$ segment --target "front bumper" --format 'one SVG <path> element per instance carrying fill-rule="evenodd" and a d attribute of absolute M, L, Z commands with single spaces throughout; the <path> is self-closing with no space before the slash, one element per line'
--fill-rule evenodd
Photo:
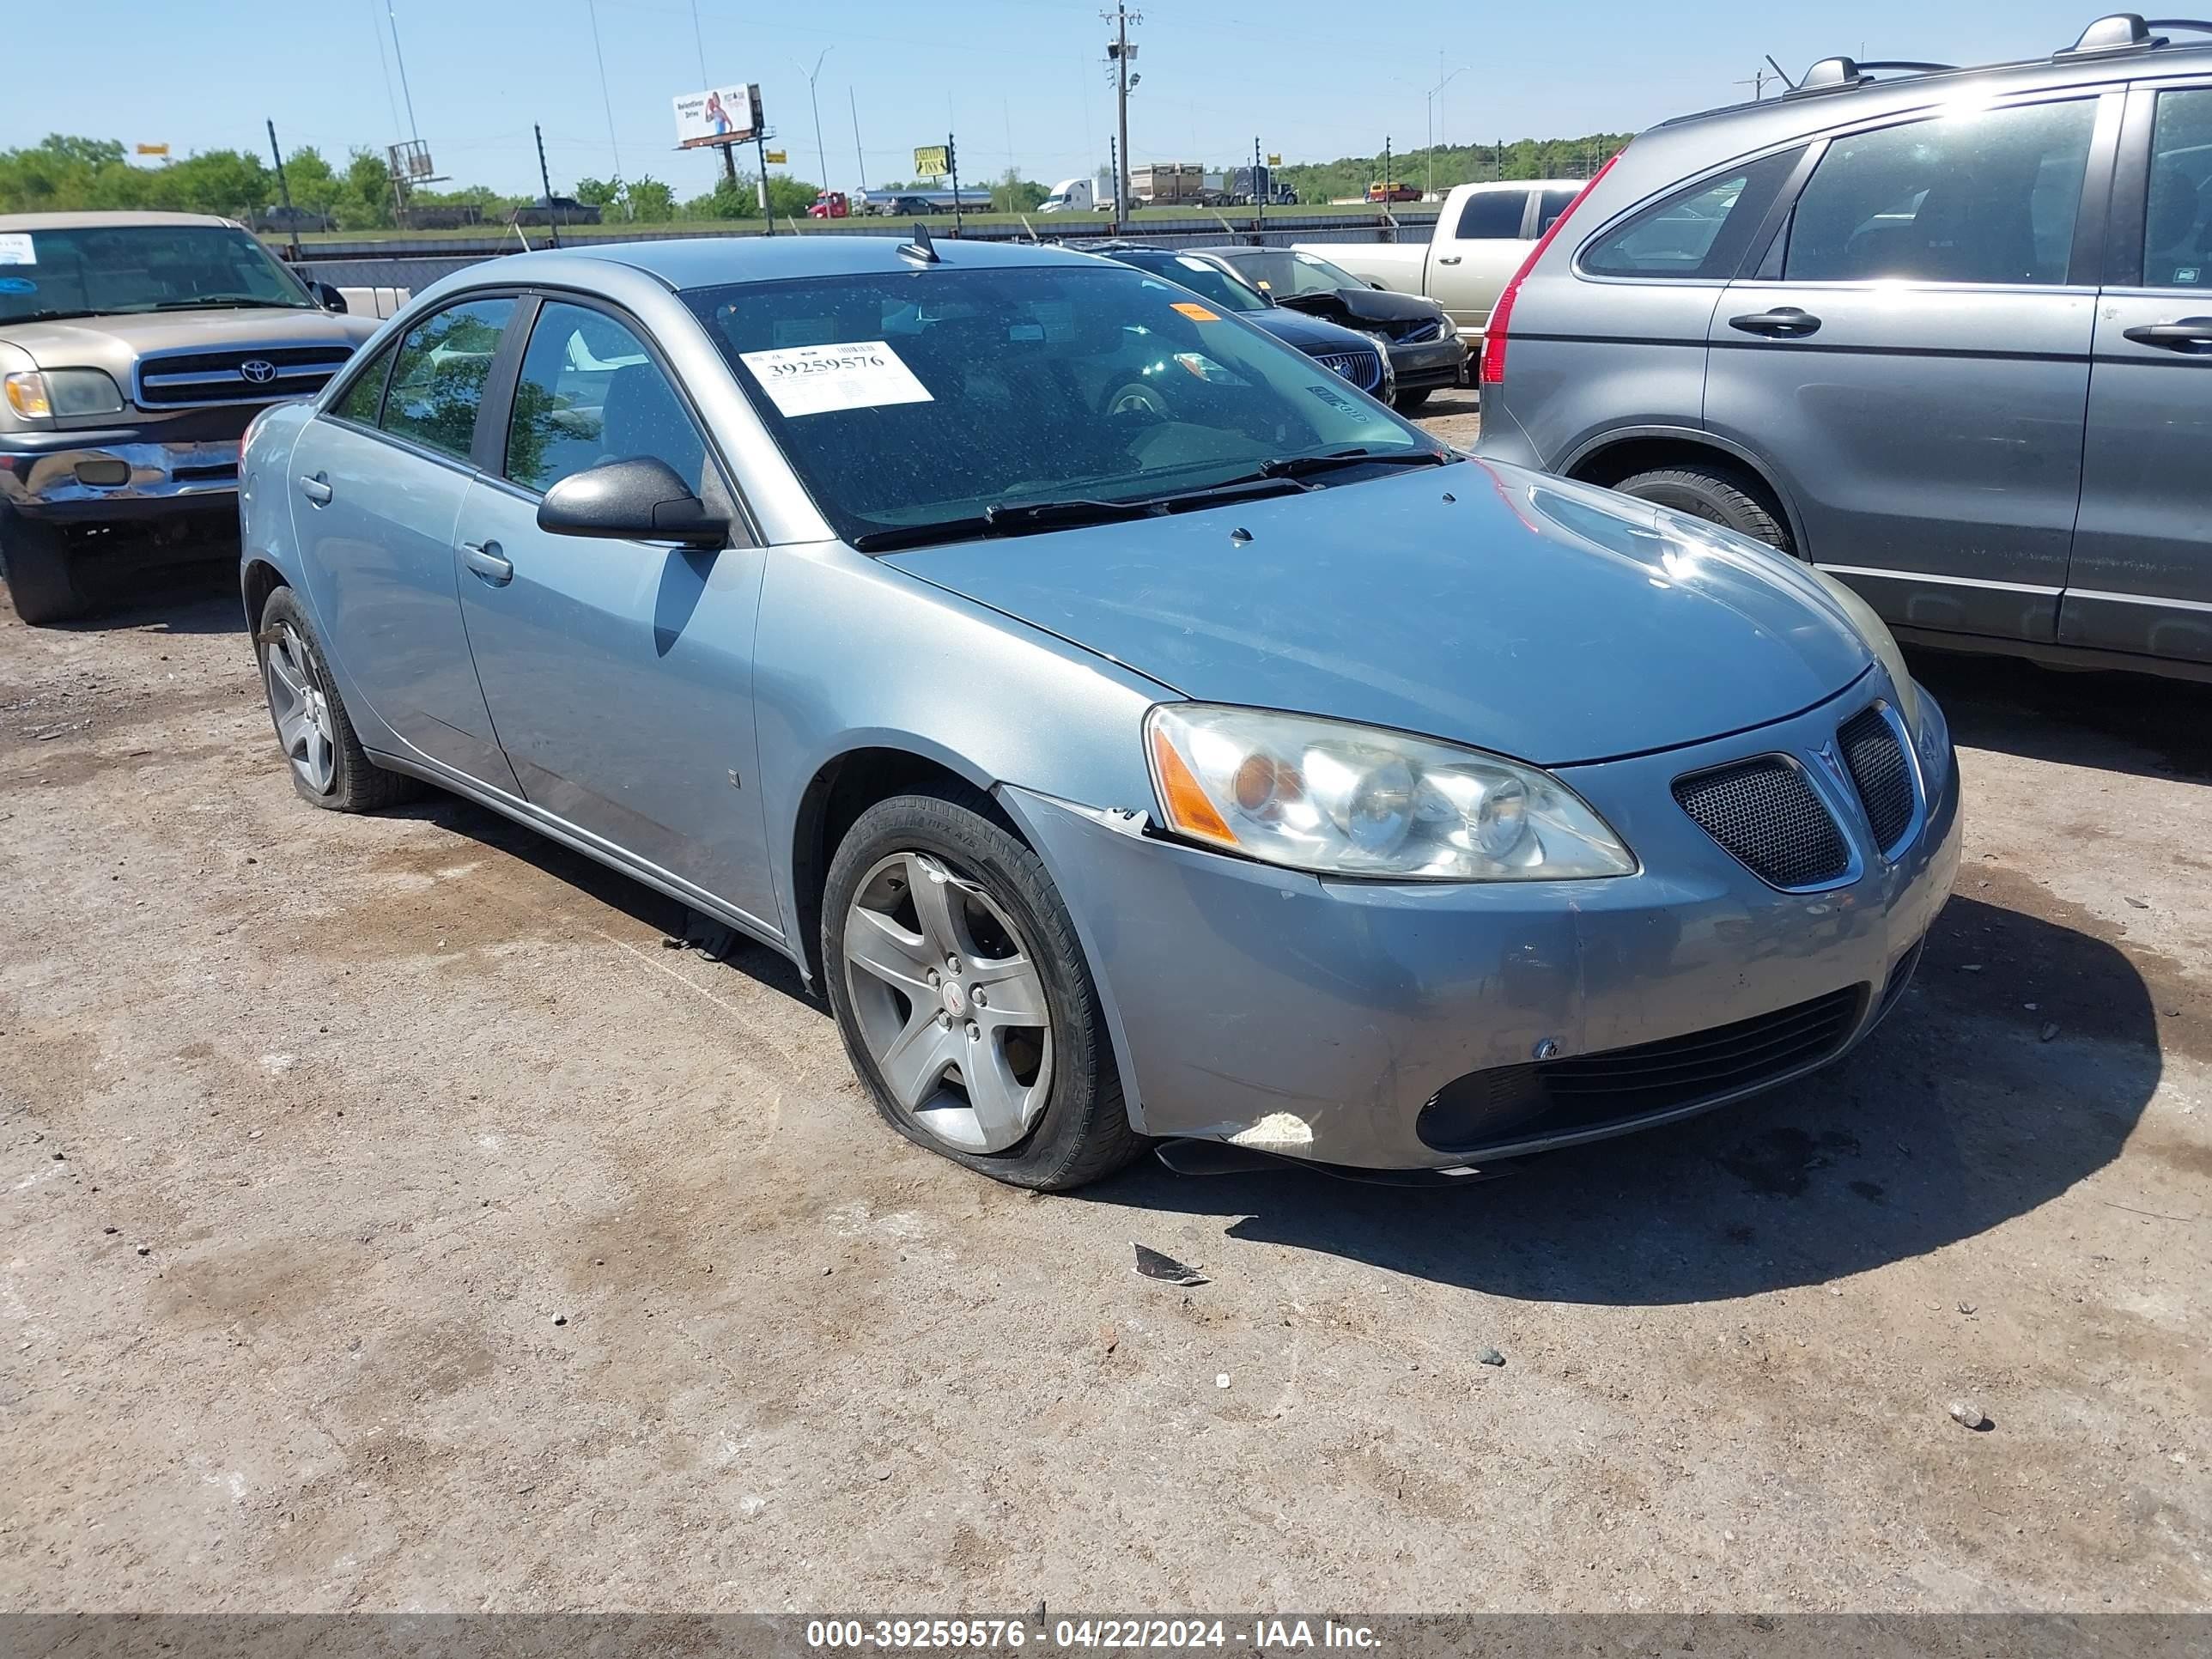
<path fill-rule="evenodd" d="M 1622 835 L 1644 861 L 1638 875 L 1609 880 L 1535 884 L 1395 884 L 1321 879 L 1132 832 L 1121 820 L 1015 788 L 1002 793 L 1054 873 L 1082 936 L 1114 1033 L 1138 1127 L 1148 1134 L 1227 1140 L 1284 1155 L 1364 1169 L 1441 1169 L 1615 1134 L 1704 1110 L 1829 1063 L 1864 1036 L 1893 1003 L 1917 947 L 1949 893 L 1960 836 L 1956 763 L 1941 713 L 1924 695 L 1918 830 L 1891 860 L 1868 848 L 1863 823 L 1832 801 L 1840 825 L 1861 846 L 1862 873 L 1847 886 L 1794 895 L 1765 885 L 1723 851 L 1676 805 L 1668 786 L 1680 775 L 1759 754 L 1814 755 L 1881 689 L 1880 670 L 1808 714 L 1724 740 L 1560 772 Z M 1817 1001 L 1838 1010 L 1832 1041 L 1793 1067 L 1697 1099 L 1623 1100 L 1616 1115 L 1564 1123 L 1523 1118 L 1486 1140 L 1443 1138 L 1423 1109 L 1476 1073 L 1525 1079 L 1534 1060 L 1596 1056 L 1762 1018 Z"/>
<path fill-rule="evenodd" d="M 259 405 L 200 412 L 150 427 L 122 426 L 91 429 L 0 433 L 0 505 L 29 518 L 58 522 L 100 521 L 166 514 L 187 508 L 234 509 L 240 435 Z"/>
<path fill-rule="evenodd" d="M 1397 389 L 1401 392 L 1457 386 L 1468 353 L 1455 333 L 1439 340 L 1411 344 L 1393 343 L 1386 346 L 1393 366 Z"/>

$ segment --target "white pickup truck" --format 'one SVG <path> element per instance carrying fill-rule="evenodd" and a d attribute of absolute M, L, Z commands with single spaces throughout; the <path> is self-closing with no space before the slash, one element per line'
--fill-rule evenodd
<path fill-rule="evenodd" d="M 1480 339 L 1497 298 L 1534 245 L 1583 187 L 1580 180 L 1518 180 L 1462 185 L 1452 189 L 1443 201 L 1432 239 L 1425 244 L 1299 244 L 1300 250 L 1326 258 L 1354 275 L 1397 292 L 1428 297 L 1443 305 L 1465 338 Z"/>

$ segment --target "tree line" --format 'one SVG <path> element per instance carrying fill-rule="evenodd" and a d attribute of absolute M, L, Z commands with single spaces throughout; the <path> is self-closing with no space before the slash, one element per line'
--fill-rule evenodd
<path fill-rule="evenodd" d="M 134 166 L 120 142 L 57 133 L 33 146 L 0 151 L 0 212 L 129 210 L 185 210 L 246 220 L 280 203 L 280 190 L 274 166 L 254 154 L 228 149 L 204 151 L 158 166 Z M 285 155 L 284 179 L 294 208 L 330 217 L 341 230 L 369 230 L 395 227 L 395 202 L 386 156 L 370 149 L 356 149 L 336 166 L 313 146 L 302 146 Z M 760 217 L 757 175 L 740 167 L 734 180 L 725 176 L 708 191 L 679 201 L 672 186 L 653 177 L 578 179 L 571 192 L 576 199 L 599 206 L 608 221 L 664 223 L 689 219 L 739 220 Z M 536 198 L 505 195 L 482 185 L 447 190 L 416 187 L 407 193 L 410 205 L 428 209 L 474 208 L 490 223 Z M 771 172 L 768 179 L 770 210 L 778 219 L 805 216 L 821 186 L 788 173 Z M 1044 198 L 1047 188 L 1011 170 L 991 186 L 994 208 L 1026 211 Z"/>
<path fill-rule="evenodd" d="M 1432 180 L 1437 191 L 1462 183 L 1547 178 L 1585 178 L 1631 140 L 1632 133 L 1600 133 L 1576 138 L 1538 139 L 1391 150 L 1386 161 L 1390 182 L 1425 190 Z M 1328 162 L 1286 166 L 1278 170 L 1278 179 L 1296 190 L 1304 204 L 1364 196 L 1370 184 L 1385 180 L 1386 155 L 1381 152 L 1369 156 L 1340 158 Z"/>

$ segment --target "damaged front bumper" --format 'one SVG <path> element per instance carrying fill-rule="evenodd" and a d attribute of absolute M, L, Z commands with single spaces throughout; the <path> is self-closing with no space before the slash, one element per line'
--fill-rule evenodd
<path fill-rule="evenodd" d="M 1955 761 L 1941 713 L 1929 699 L 1913 757 L 1920 801 L 1914 833 L 1891 859 L 1865 849 L 1850 884 L 1805 894 L 1770 888 L 1729 855 L 1674 805 L 1673 778 L 1756 754 L 1815 752 L 1869 695 L 1865 683 L 1807 714 L 1734 738 L 1656 755 L 1560 770 L 1643 859 L 1638 874 L 1613 879 L 1558 883 L 1413 884 L 1328 879 L 1211 852 L 1144 833 L 1140 819 L 1096 811 L 1015 787 L 1000 792 L 1053 873 L 1082 937 L 1113 1033 L 1135 1126 L 1152 1137 L 1197 1137 L 1354 1169 L 1446 1170 L 1615 1134 L 1703 1111 L 1828 1064 L 1869 1032 L 1900 995 L 1924 933 L 1948 894 L 1960 838 Z"/>

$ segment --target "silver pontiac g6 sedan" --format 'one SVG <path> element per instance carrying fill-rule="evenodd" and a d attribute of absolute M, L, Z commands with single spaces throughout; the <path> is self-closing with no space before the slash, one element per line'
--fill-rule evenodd
<path fill-rule="evenodd" d="M 449 277 L 394 318 L 318 398 L 258 418 L 243 455 L 244 591 L 277 735 L 301 795 L 335 810 L 373 810 L 427 781 L 506 814 L 787 954 L 829 998 L 854 1063 L 886 1120 L 911 1139 L 1005 1182 L 1062 1189 L 1107 1174 L 1152 1139 L 1199 1139 L 1343 1169 L 1443 1173 L 1684 1116 L 1800 1075 L 1845 1053 L 1895 1004 L 1959 856 L 1959 787 L 1947 725 L 1865 605 L 1822 575 L 1732 532 L 1606 491 L 1451 453 L 1320 365 L 1177 285 L 1109 261 L 1039 248 L 930 244 L 884 238 L 665 242 L 518 256 Z"/>

